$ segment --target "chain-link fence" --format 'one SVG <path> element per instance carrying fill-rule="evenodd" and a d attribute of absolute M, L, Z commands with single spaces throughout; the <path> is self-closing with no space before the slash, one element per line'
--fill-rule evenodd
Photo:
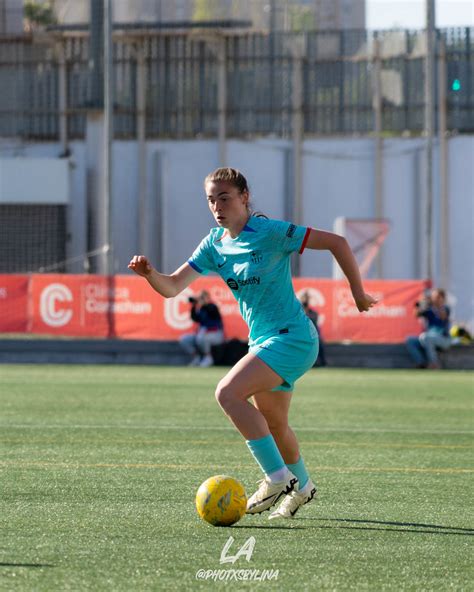
<path fill-rule="evenodd" d="M 145 137 L 150 138 L 214 137 L 218 132 L 218 114 L 224 110 L 227 136 L 236 138 L 270 134 L 282 137 L 291 136 L 294 87 L 296 78 L 301 81 L 304 134 L 368 134 L 374 129 L 374 74 L 379 59 L 382 94 L 382 131 L 388 134 L 419 133 L 423 130 L 425 37 L 423 32 L 382 32 L 352 31 L 276 33 L 208 31 L 170 32 L 132 31 L 114 34 L 114 133 L 117 138 L 135 138 L 140 117 L 145 117 Z M 86 32 L 68 33 L 49 32 L 40 36 L 0 37 L 0 136 L 39 139 L 58 139 L 61 119 L 65 120 L 68 139 L 84 138 L 86 114 L 94 105 L 90 43 Z M 446 43 L 446 97 L 449 129 L 464 132 L 474 132 L 474 49 L 471 43 L 473 28 L 438 30 L 436 37 Z M 379 39 L 381 50 L 377 58 L 374 52 L 374 39 Z"/>

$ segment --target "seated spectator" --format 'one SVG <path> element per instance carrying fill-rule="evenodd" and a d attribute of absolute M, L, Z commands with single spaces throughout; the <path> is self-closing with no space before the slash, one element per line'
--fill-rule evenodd
<path fill-rule="evenodd" d="M 439 289 L 434 290 L 422 300 L 415 303 L 415 313 L 417 317 L 424 320 L 425 324 L 425 330 L 417 337 L 413 336 L 406 339 L 406 345 L 409 353 L 418 368 L 426 368 L 435 369 L 440 368 L 439 360 L 437 350 L 448 350 L 451 344 L 450 329 L 450 310 L 445 302 L 446 298 L 444 290 Z"/>
<path fill-rule="evenodd" d="M 317 311 L 310 307 L 310 303 L 309 296 L 308 292 L 304 292 L 300 297 L 300 301 L 307 316 L 313 323 L 318 333 L 319 339 L 319 351 L 317 361 L 315 365 L 327 366 L 327 363 L 325 355 L 325 349 L 321 331 L 318 325 L 318 320 L 319 316 Z"/>
<path fill-rule="evenodd" d="M 190 311 L 191 319 L 198 324 L 198 328 L 195 333 L 183 335 L 179 340 L 180 344 L 185 351 L 193 356 L 190 365 L 193 366 L 208 367 L 213 365 L 214 361 L 211 352 L 211 346 L 223 344 L 224 340 L 223 323 L 218 307 L 211 301 L 209 293 L 203 289 L 197 299 L 192 297 L 188 299 L 192 306 Z"/>

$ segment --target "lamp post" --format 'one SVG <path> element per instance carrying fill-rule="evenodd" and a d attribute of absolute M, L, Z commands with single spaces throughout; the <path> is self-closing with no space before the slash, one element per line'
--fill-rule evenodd
<path fill-rule="evenodd" d="M 425 10 L 426 14 L 426 28 L 425 85 L 424 89 L 425 99 L 425 113 L 424 128 L 426 145 L 425 146 L 425 157 L 426 161 L 425 172 L 425 205 L 424 209 L 425 227 L 424 238 L 425 236 L 425 253 L 424 274 L 427 279 L 431 280 L 433 276 L 433 163 L 434 112 L 434 78 L 435 56 L 435 0 L 426 0 Z"/>

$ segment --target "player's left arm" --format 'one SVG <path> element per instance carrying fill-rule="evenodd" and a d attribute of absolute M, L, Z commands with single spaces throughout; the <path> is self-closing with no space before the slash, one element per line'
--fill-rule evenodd
<path fill-rule="evenodd" d="M 361 312 L 367 311 L 374 306 L 377 302 L 375 298 L 365 292 L 363 286 L 358 265 L 351 249 L 346 239 L 339 235 L 326 231 L 311 229 L 307 238 L 305 247 L 310 249 L 319 250 L 326 250 L 330 251 L 346 276 L 349 282 L 354 299 L 358 309 Z"/>

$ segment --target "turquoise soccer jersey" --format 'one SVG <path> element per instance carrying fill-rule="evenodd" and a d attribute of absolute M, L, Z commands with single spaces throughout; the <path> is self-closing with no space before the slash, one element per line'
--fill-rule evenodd
<path fill-rule="evenodd" d="M 250 343 L 265 335 L 271 335 L 299 322 L 307 324 L 306 316 L 293 290 L 290 267 L 290 255 L 294 252 L 303 252 L 310 232 L 309 228 L 282 221 L 251 216 L 238 237 L 234 238 L 224 228 L 213 228 L 196 249 L 188 262 L 198 273 L 216 272 L 222 277 L 232 291 L 239 305 L 240 312 L 249 328 Z"/>

